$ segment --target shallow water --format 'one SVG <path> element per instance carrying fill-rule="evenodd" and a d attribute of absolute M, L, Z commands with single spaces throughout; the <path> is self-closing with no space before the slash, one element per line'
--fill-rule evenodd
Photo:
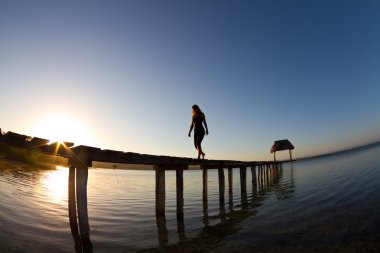
<path fill-rule="evenodd" d="M 208 203 L 202 202 L 202 171 L 197 170 L 184 171 L 184 222 L 177 222 L 176 209 L 175 171 L 166 171 L 166 218 L 156 220 L 155 209 L 155 171 L 98 169 L 91 168 L 89 172 L 88 185 L 88 209 L 91 232 L 92 252 L 274 252 L 380 252 L 380 177 L 380 146 L 317 159 L 285 164 L 276 176 L 266 177 L 259 181 L 257 185 L 252 185 L 250 169 L 247 173 L 247 192 L 241 194 L 239 169 L 234 169 L 232 194 L 228 192 L 227 171 L 225 169 L 226 181 L 225 204 L 219 204 L 218 175 L 216 170 L 210 170 L 208 177 Z M 75 243 L 70 229 L 67 206 L 68 168 L 58 167 L 54 170 L 32 170 L 19 167 L 10 169 L 5 166 L 0 169 L 0 252 L 75 252 Z"/>

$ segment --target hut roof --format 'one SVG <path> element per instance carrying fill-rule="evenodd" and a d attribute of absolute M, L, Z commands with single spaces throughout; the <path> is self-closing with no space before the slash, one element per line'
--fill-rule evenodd
<path fill-rule="evenodd" d="M 279 140 L 275 141 L 270 151 L 270 153 L 277 152 L 275 151 L 289 150 L 293 150 L 294 148 L 294 147 L 290 141 L 286 139 L 284 140 Z"/>

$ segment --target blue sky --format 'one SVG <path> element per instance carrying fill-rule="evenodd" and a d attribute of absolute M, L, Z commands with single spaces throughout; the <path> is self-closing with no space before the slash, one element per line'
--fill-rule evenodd
<path fill-rule="evenodd" d="M 329 152 L 380 140 L 380 28 L 380 1 L 57 1 L 4 1 L 0 1 L 0 126 L 3 131 L 13 131 L 35 136 L 53 138 L 53 131 L 68 132 L 63 136 L 74 143 L 125 151 L 186 157 L 197 156 L 191 139 L 187 137 L 191 116 L 191 106 L 197 103 L 206 114 L 210 132 L 202 144 L 207 158 L 220 159 L 255 160 L 272 159 L 269 148 L 276 139 L 288 139 L 295 145 L 294 156 L 299 157 Z M 64 115 L 55 118 L 50 115 Z"/>

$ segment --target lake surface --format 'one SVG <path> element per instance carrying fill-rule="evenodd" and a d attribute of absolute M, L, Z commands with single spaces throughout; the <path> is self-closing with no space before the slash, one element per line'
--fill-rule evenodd
<path fill-rule="evenodd" d="M 166 213 L 165 218 L 156 219 L 155 208 L 155 171 L 90 168 L 89 172 L 88 185 L 88 209 L 92 247 L 92 252 L 380 252 L 380 145 L 327 157 L 284 164 L 282 169 L 274 176 L 264 178 L 256 185 L 252 184 L 250 169 L 247 173 L 247 192 L 240 193 L 240 169 L 234 169 L 232 194 L 228 191 L 227 170 L 225 171 L 226 181 L 225 203 L 219 204 L 218 179 L 217 170 L 210 170 L 208 176 L 208 202 L 202 202 L 202 170 L 184 170 L 184 222 L 177 222 L 176 213 L 176 192 L 175 171 L 166 171 Z M 0 252 L 75 252 L 75 244 L 70 228 L 67 204 L 68 168 L 58 166 L 55 170 L 21 168 L 16 166 L 1 166 L 0 174 Z"/>

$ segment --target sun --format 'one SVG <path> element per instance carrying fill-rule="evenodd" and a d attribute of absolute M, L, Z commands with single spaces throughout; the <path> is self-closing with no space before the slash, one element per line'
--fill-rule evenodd
<path fill-rule="evenodd" d="M 30 131 L 33 135 L 33 137 L 37 137 L 47 139 L 51 142 L 65 142 L 63 141 L 73 142 L 79 145 L 92 142 L 91 133 L 90 129 L 86 127 L 84 123 L 75 116 L 65 112 L 51 112 L 42 115 L 35 120 L 31 127 L 31 131 Z"/>

